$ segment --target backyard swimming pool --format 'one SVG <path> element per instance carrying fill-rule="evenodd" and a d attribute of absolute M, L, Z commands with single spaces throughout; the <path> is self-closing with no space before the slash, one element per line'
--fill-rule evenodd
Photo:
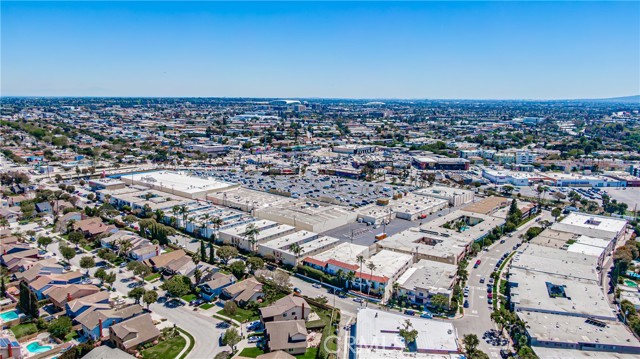
<path fill-rule="evenodd" d="M 15 310 L 11 310 L 13 311 L 9 311 L 1 313 L 0 314 L 0 319 L 5 322 L 8 322 L 19 318 L 18 312 Z"/>
<path fill-rule="evenodd" d="M 26 346 L 27 351 L 34 354 L 38 353 L 42 353 L 51 350 L 53 347 L 49 345 L 45 345 L 43 346 L 41 345 L 37 342 L 32 342 Z"/>

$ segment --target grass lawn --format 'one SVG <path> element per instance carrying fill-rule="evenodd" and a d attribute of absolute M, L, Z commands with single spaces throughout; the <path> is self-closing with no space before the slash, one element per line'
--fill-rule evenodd
<path fill-rule="evenodd" d="M 186 341 L 181 335 L 177 335 L 173 338 L 160 342 L 159 344 L 152 347 L 141 352 L 143 358 L 156 359 L 173 359 L 177 357 L 180 352 L 186 345 Z"/>
<path fill-rule="evenodd" d="M 187 302 L 191 302 L 191 301 L 196 299 L 198 297 L 194 294 L 188 294 L 183 296 L 180 298 Z"/>
<path fill-rule="evenodd" d="M 70 341 L 77 337 L 78 335 L 77 331 L 72 331 L 66 335 L 64 339 L 66 343 L 67 342 Z"/>
<path fill-rule="evenodd" d="M 200 306 L 201 309 L 206 310 L 211 308 L 215 306 L 214 305 L 213 303 L 205 303 Z"/>
<path fill-rule="evenodd" d="M 262 349 L 255 347 L 251 347 L 253 348 L 246 348 L 241 351 L 239 355 L 240 356 L 250 358 L 255 358 L 260 355 L 265 353 Z"/>
<path fill-rule="evenodd" d="M 305 353 L 306 354 L 295 355 L 296 358 L 301 359 L 315 359 L 317 355 L 318 348 L 316 347 L 311 347 L 313 348 L 308 348 Z"/>
<path fill-rule="evenodd" d="M 226 314 L 223 309 L 222 309 L 216 313 L 219 315 L 225 317 L 231 318 L 241 323 L 248 321 L 251 321 L 259 319 L 259 315 L 255 312 L 253 311 L 240 308 L 237 308 L 236 312 L 232 315 L 226 315 Z"/>
<path fill-rule="evenodd" d="M 156 279 L 161 277 L 161 274 L 159 273 L 154 273 L 144 278 L 145 281 L 150 282 Z"/>
<path fill-rule="evenodd" d="M 25 324 L 21 324 L 11 327 L 11 331 L 15 334 L 16 339 L 18 339 L 24 336 L 32 334 L 38 332 L 37 326 L 33 323 L 23 323 Z"/>

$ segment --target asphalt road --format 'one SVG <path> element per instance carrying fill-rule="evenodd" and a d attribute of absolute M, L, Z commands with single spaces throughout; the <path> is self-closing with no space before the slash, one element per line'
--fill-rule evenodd
<path fill-rule="evenodd" d="M 512 237 L 504 236 L 505 243 L 501 244 L 498 241 L 489 247 L 489 251 L 483 251 L 477 257 L 470 260 L 468 269 L 469 277 L 467 284 L 471 290 L 468 299 L 470 307 L 465 309 L 465 313 L 463 317 L 454 321 L 453 323 L 458 333 L 460 339 L 467 334 L 476 334 L 480 339 L 479 349 L 483 351 L 493 358 L 499 358 L 499 350 L 504 348 L 502 347 L 492 346 L 481 339 L 482 335 L 489 330 L 496 328 L 490 317 L 492 310 L 492 305 L 488 304 L 487 291 L 487 284 L 497 262 L 505 253 L 513 251 L 513 246 L 521 242 L 520 235 L 525 233 L 528 228 L 537 224 L 536 220 L 531 220 L 516 231 L 512 233 Z M 544 211 L 538 218 L 545 220 L 554 221 L 549 211 Z M 478 258 L 482 263 L 476 268 L 472 268 Z M 480 283 L 480 279 L 484 277 L 486 283 Z"/>

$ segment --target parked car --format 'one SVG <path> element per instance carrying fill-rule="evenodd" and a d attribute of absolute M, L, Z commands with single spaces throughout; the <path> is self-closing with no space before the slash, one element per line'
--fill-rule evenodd
<path fill-rule="evenodd" d="M 413 310 L 408 309 L 404 311 L 404 314 L 413 316 L 414 314 L 415 316 L 415 311 Z"/>
<path fill-rule="evenodd" d="M 192 300 L 189 304 L 191 306 L 198 306 L 204 303 L 205 301 L 202 299 L 194 299 L 196 300 Z"/>
<path fill-rule="evenodd" d="M 317 283 L 314 283 L 312 286 L 315 288 L 321 288 L 321 284 Z"/>
<path fill-rule="evenodd" d="M 432 314 L 427 312 L 422 312 L 420 315 L 421 318 L 425 318 L 430 319 L 432 318 Z"/>
<path fill-rule="evenodd" d="M 361 303 L 364 301 L 362 300 L 364 299 L 357 297 L 353 299 L 354 302 Z"/>
<path fill-rule="evenodd" d="M 463 306 L 464 308 L 468 308 L 469 307 L 469 303 L 468 300 L 465 300 Z"/>
<path fill-rule="evenodd" d="M 480 283 L 485 283 L 485 278 L 483 277 L 480 278 Z"/>
<path fill-rule="evenodd" d="M 251 336 L 248 338 L 248 342 L 251 343 L 257 343 L 261 338 L 262 337 L 256 336 Z"/>
<path fill-rule="evenodd" d="M 293 289 L 294 292 L 299 294 L 302 293 L 302 290 L 296 287 Z"/>
<path fill-rule="evenodd" d="M 227 322 L 223 321 L 217 324 L 216 323 L 216 328 L 222 329 L 226 329 L 230 327 L 231 325 Z"/>

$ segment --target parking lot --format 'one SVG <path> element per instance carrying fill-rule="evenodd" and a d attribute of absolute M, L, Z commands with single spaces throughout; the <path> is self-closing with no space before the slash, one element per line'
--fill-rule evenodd
<path fill-rule="evenodd" d="M 262 191 L 274 191 L 289 195 L 293 198 L 310 198 L 342 205 L 358 207 L 372 203 L 378 198 L 392 196 L 394 191 L 411 190 L 415 188 L 400 186 L 395 186 L 354 180 L 329 176 L 318 175 L 309 171 L 305 175 L 277 176 L 266 176 L 258 174 L 239 172 L 218 171 L 214 170 L 201 174 L 205 176 L 214 176 L 222 180 L 241 184 L 247 188 Z"/>

